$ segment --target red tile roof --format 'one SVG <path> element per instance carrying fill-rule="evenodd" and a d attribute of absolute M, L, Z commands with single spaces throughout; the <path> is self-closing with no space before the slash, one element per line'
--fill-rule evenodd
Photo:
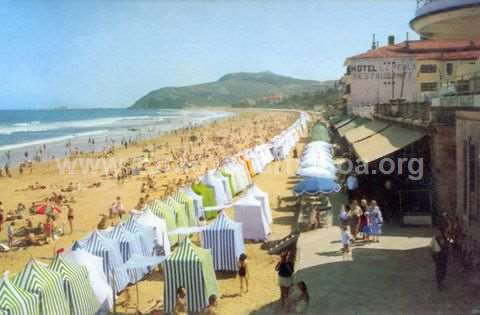
<path fill-rule="evenodd" d="M 407 47 L 406 42 L 382 47 L 354 56 L 347 58 L 350 59 L 388 58 L 399 57 L 414 57 L 420 60 L 465 60 L 480 59 L 480 39 L 469 41 L 471 40 L 421 40 L 409 41 Z"/>

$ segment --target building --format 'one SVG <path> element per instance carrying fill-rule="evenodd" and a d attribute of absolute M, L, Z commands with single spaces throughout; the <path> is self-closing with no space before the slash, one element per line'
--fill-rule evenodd
<path fill-rule="evenodd" d="M 466 94 L 480 92 L 480 39 L 476 40 L 420 40 L 403 42 L 382 47 L 348 58 L 345 63 L 347 70 L 344 78 L 345 86 L 345 98 L 349 113 L 361 115 L 370 115 L 374 110 L 373 105 L 388 103 L 393 100 L 409 103 L 417 103 L 432 102 L 439 105 L 442 96 L 459 93 Z"/>
<path fill-rule="evenodd" d="M 480 0 L 417 0 L 417 9 L 414 17 L 410 23 L 411 28 L 424 38 L 435 39 L 474 39 L 480 37 Z"/>

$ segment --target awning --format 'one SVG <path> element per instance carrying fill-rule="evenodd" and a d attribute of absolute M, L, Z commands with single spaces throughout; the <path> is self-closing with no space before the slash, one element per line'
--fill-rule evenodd
<path fill-rule="evenodd" d="M 368 163 L 390 154 L 401 149 L 425 136 L 424 133 L 392 125 L 384 130 L 362 141 L 353 144 L 354 151 L 361 161 Z"/>
<path fill-rule="evenodd" d="M 312 129 L 310 134 L 311 140 L 312 141 L 319 141 L 330 142 L 330 137 L 328 131 L 328 129 L 321 123 L 317 123 Z"/>
<path fill-rule="evenodd" d="M 366 122 L 366 123 L 348 131 L 345 133 L 345 137 L 348 142 L 352 144 L 353 143 L 361 141 L 381 131 L 389 126 L 388 123 L 377 120 L 370 120 Z"/>
<path fill-rule="evenodd" d="M 348 116 L 347 118 L 334 125 L 334 129 L 337 129 L 342 127 L 347 124 L 353 120 L 357 118 L 357 117 L 352 116 Z"/>
<path fill-rule="evenodd" d="M 368 119 L 360 117 L 358 117 L 356 118 L 345 125 L 337 129 L 338 132 L 341 137 L 343 137 L 346 133 L 347 132 L 365 123 Z"/>

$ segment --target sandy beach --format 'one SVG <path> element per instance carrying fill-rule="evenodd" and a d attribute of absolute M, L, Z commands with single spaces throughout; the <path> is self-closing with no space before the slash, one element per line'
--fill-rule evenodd
<path fill-rule="evenodd" d="M 119 181 L 114 177 L 104 176 L 109 172 L 115 171 L 97 162 L 98 169 L 93 168 L 91 160 L 88 167 L 81 163 L 74 164 L 74 172 L 60 172 L 59 164 L 61 169 L 71 164 L 48 162 L 33 165 L 32 173 L 27 172 L 21 175 L 14 169 L 12 178 L 0 177 L 0 196 L 5 212 L 14 210 L 18 203 L 23 203 L 28 208 L 32 202 L 44 200 L 52 194 L 68 187 L 72 183 L 73 191 L 61 193 L 68 199 L 74 198 L 74 202 L 69 204 L 75 210 L 74 231 L 70 235 L 67 218 L 66 209 L 62 209 L 57 225 L 64 228 L 67 234 L 47 245 L 35 246 L 0 254 L 0 270 L 15 273 L 22 269 L 31 256 L 46 262 L 52 257 L 56 249 L 70 247 L 73 241 L 83 237 L 90 231 L 96 228 L 102 214 L 107 214 L 110 206 L 117 196 L 121 196 L 125 208 L 129 210 L 135 207 L 139 199 L 148 193 L 150 200 L 163 197 L 167 189 L 174 190 L 179 184 L 178 179 L 195 178 L 204 173 L 206 169 L 214 168 L 225 158 L 242 150 L 267 141 L 292 124 L 299 115 L 291 112 L 243 111 L 234 117 L 189 130 L 138 143 L 125 149 L 118 149 L 108 158 L 120 164 L 130 158 L 143 161 L 148 160 L 146 169 L 137 176 L 132 176 Z M 278 299 L 276 276 L 273 268 L 277 258 L 260 249 L 260 244 L 248 244 L 246 248 L 252 268 L 251 273 L 251 289 L 249 293 L 241 297 L 237 295 L 239 291 L 238 279 L 229 275 L 218 274 L 221 296 L 219 308 L 220 314 L 247 314 Z M 277 195 L 291 195 L 287 185 L 288 179 L 296 170 L 292 167 L 289 171 L 278 172 L 279 165 L 288 161 L 271 163 L 268 170 L 254 179 L 261 189 L 269 193 L 274 216 L 273 239 L 288 235 L 294 213 L 277 211 L 276 206 Z M 140 309 L 144 309 L 155 301 L 163 299 L 163 282 L 157 272 L 139 284 L 140 298 Z M 28 210 L 23 213 L 23 219 L 16 221 L 16 229 L 23 226 L 26 218 L 30 218 L 35 225 L 46 220 L 44 215 L 29 216 Z M 134 296 L 135 288 L 131 287 L 129 291 L 132 298 L 128 308 L 118 309 L 127 313 L 134 313 L 135 300 Z M 142 183 L 147 183 L 147 176 L 152 177 L 156 188 L 141 192 Z M 193 159 L 199 163 L 183 171 L 182 167 L 176 167 L 179 161 L 185 161 L 185 165 Z M 6 221 L 0 235 L 0 241 L 6 243 Z M 37 182 L 47 188 L 34 190 L 27 187 Z M 79 160 L 91 159 L 102 162 L 103 157 L 81 156 Z M 169 169 L 162 173 L 158 168 L 169 164 Z M 91 185 L 95 183 L 101 183 L 97 188 Z"/>

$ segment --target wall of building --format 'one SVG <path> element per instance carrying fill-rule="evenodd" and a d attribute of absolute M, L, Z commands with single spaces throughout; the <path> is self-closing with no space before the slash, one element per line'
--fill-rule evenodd
<path fill-rule="evenodd" d="M 471 211 L 478 211 L 478 205 L 480 205 L 478 198 L 480 194 L 480 180 L 477 175 L 475 184 L 476 188 L 476 193 L 470 193 L 466 190 L 470 183 L 470 171 L 468 165 L 466 165 L 466 157 L 469 155 L 468 148 L 466 148 L 467 141 L 478 148 L 480 148 L 480 112 L 466 111 L 458 111 L 456 117 L 456 140 L 457 148 L 456 153 L 457 173 L 457 205 L 456 212 L 459 217 L 461 217 L 465 227 L 468 227 L 470 234 L 480 238 L 480 223 L 478 219 L 472 218 Z M 478 172 L 480 159 L 477 153 L 475 157 L 475 164 Z M 474 206 L 476 203 L 477 207 Z"/>
<path fill-rule="evenodd" d="M 368 59 L 352 59 L 347 61 L 347 74 L 345 77 L 345 83 L 350 86 L 348 95 L 346 95 L 347 103 L 347 107 L 350 112 L 354 112 L 368 105 L 372 105 L 390 102 L 391 99 L 404 99 L 408 102 L 414 102 L 416 98 L 415 67 L 415 59 L 411 58 L 372 58 Z M 368 110 L 374 110 L 371 106 Z M 366 112 L 363 108 L 361 111 Z"/>
<path fill-rule="evenodd" d="M 456 190 L 457 179 L 456 172 L 456 133 L 455 126 L 437 126 L 432 129 L 431 136 L 431 155 L 432 171 L 433 189 L 434 211 L 436 214 L 440 214 L 444 212 L 455 213 L 457 205 Z"/>

